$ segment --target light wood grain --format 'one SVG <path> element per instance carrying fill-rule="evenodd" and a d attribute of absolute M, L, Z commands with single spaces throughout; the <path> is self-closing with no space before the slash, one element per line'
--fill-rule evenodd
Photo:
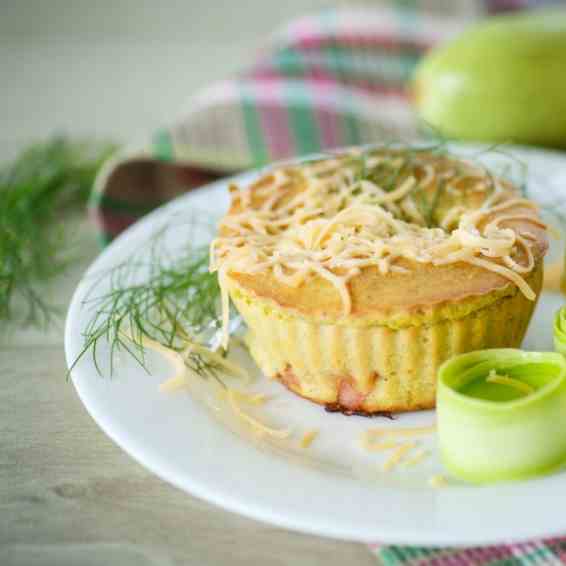
<path fill-rule="evenodd" d="M 238 517 L 182 493 L 144 470 L 111 442 L 91 420 L 65 377 L 62 324 L 45 331 L 0 327 L 0 566 L 132 566 L 281 564 L 341 566 L 345 564 L 372 565 L 376 563 L 365 546 L 287 532 Z M 0 96 L 0 161 L 13 157 L 25 143 L 56 131 L 109 137 L 121 141 L 137 140 L 175 116 L 191 93 L 246 66 L 266 34 L 292 17 L 333 4 L 333 0 L 290 0 L 278 3 L 250 0 L 233 9 L 232 2 L 222 1 L 131 0 L 73 1 L 22 0 L 0 8 L 0 64 L 4 79 Z M 85 259 L 51 288 L 52 297 L 64 310 L 80 273 L 96 254 L 93 232 L 83 223 L 73 238 Z"/>
<path fill-rule="evenodd" d="M 151 474 L 127 456 L 102 433 L 88 415 L 66 378 L 61 327 L 43 333 L 33 330 L 13 332 L 0 340 L 0 565 L 5 566 L 34 566 L 101 565 L 108 566 L 193 564 L 200 566 L 222 564 L 283 564 L 336 566 L 345 564 L 374 565 L 375 561 L 363 545 L 336 541 L 292 533 L 254 522 L 219 509 L 175 489 Z M 53 286 L 58 303 L 65 304 L 81 272 L 79 267 Z M 84 225 L 81 236 L 93 255 L 95 250 L 91 230 Z"/>

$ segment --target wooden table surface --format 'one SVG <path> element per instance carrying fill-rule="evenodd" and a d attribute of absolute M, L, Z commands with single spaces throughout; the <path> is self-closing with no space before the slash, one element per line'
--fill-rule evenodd
<path fill-rule="evenodd" d="M 70 383 L 66 382 L 62 323 L 45 332 L 0 326 L 0 566 L 79 565 L 130 566 L 192 564 L 201 566 L 221 564 L 372 565 L 376 563 L 364 545 L 330 540 L 288 532 L 248 520 L 204 503 L 172 487 L 142 468 L 108 439 L 87 414 Z M 13 157 L 25 143 L 58 131 L 111 138 L 123 142 L 140 139 L 174 117 L 193 92 L 244 67 L 266 35 L 286 20 L 337 3 L 333 0 L 288 0 L 284 3 L 247 0 L 234 11 L 231 0 L 154 1 L 150 0 L 19 0 L 0 7 L 0 67 L 4 79 L 0 94 L 0 161 Z M 98 252 L 92 230 L 82 219 L 74 239 L 83 256 L 76 268 L 51 286 L 53 297 L 64 311 L 81 273 Z"/>
<path fill-rule="evenodd" d="M 374 565 L 375 560 L 364 545 L 314 537 L 286 531 L 240 517 L 185 494 L 156 477 L 130 458 L 104 434 L 86 412 L 71 383 L 65 380 L 66 367 L 63 349 L 62 322 L 45 332 L 3 327 L 0 342 L 0 565 L 5 566 L 56 566 L 87 565 L 121 566 L 218 565 L 279 564 L 341 566 L 345 564 Z M 50 287 L 54 300 L 64 308 L 82 271 L 97 252 L 92 229 L 83 220 L 78 226 L 76 238 L 85 257 L 76 267 Z"/>

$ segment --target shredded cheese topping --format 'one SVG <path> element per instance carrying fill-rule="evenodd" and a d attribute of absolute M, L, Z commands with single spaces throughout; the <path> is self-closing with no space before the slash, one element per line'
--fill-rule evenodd
<path fill-rule="evenodd" d="M 535 294 L 523 278 L 534 266 L 532 233 L 521 233 L 500 224 L 518 220 L 530 222 L 537 227 L 544 226 L 535 216 L 526 213 L 536 205 L 520 197 L 503 182 L 493 177 L 477 166 L 461 160 L 445 159 L 441 167 L 430 155 L 417 153 L 409 158 L 400 151 L 383 151 L 367 155 L 360 174 L 360 151 L 316 162 L 276 170 L 245 190 L 232 184 L 233 211 L 220 223 L 220 236 L 211 243 L 211 271 L 219 271 L 224 319 L 224 346 L 228 339 L 228 296 L 225 279 L 229 272 L 252 274 L 269 272 L 282 284 L 297 288 L 310 277 L 317 276 L 331 283 L 341 299 L 344 316 L 351 312 L 351 300 L 348 283 L 366 268 L 376 267 L 380 274 L 407 273 L 414 262 L 436 265 L 464 262 L 495 272 L 513 282 L 528 299 L 535 300 Z M 445 191 L 450 199 L 464 191 L 486 195 L 476 207 L 464 207 L 457 200 L 434 226 L 435 207 Z M 396 182 L 387 186 L 382 178 L 364 174 L 368 171 L 393 171 Z M 428 210 L 419 204 L 429 198 Z"/>

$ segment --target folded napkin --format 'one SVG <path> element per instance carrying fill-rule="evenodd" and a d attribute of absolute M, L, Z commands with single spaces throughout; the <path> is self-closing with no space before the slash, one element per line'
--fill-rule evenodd
<path fill-rule="evenodd" d="M 332 10 L 295 21 L 273 36 L 254 64 L 236 77 L 206 89 L 188 101 L 185 110 L 174 123 L 161 129 L 146 143 L 131 146 L 107 163 L 98 177 L 89 207 L 103 243 L 107 243 L 140 217 L 175 196 L 220 177 L 277 160 L 343 146 L 375 142 L 386 139 L 410 139 L 418 135 L 418 125 L 408 99 L 407 82 L 419 58 L 431 46 L 460 32 L 467 23 L 482 14 L 525 7 L 542 2 L 523 0 L 492 0 L 479 5 L 461 0 L 451 3 L 446 0 L 397 1 L 372 9 L 350 9 Z M 370 545 L 371 550 L 385 565 L 506 565 L 561 564 L 566 561 L 566 538 L 525 544 L 466 549 L 426 549 L 410 547 Z"/>

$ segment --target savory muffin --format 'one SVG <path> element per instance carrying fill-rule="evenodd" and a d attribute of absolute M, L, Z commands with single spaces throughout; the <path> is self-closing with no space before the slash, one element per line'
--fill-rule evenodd
<path fill-rule="evenodd" d="M 415 410 L 434 407 L 437 368 L 452 355 L 478 349 L 520 346 L 542 283 L 542 260 L 547 247 L 545 228 L 533 203 L 523 198 L 510 182 L 493 176 L 481 166 L 437 151 L 400 148 L 355 149 L 348 152 L 273 170 L 245 189 L 231 185 L 232 206 L 220 224 L 219 235 L 211 247 L 212 269 L 218 270 L 227 323 L 229 296 L 247 324 L 249 351 L 261 369 L 299 395 L 345 413 L 368 413 Z"/>

